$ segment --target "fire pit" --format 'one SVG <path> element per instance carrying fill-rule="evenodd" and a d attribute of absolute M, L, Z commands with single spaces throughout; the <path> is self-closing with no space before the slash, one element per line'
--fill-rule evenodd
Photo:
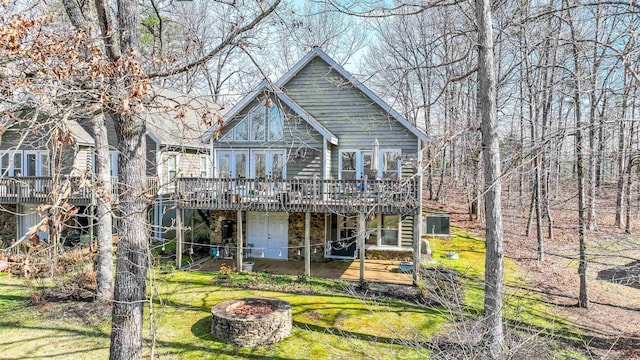
<path fill-rule="evenodd" d="M 218 340 L 240 346 L 253 346 L 275 344 L 290 334 L 292 326 L 291 311 L 290 303 L 278 299 L 257 297 L 226 301 L 215 306 L 211 309 L 212 314 L 211 325 L 212 335 Z"/>

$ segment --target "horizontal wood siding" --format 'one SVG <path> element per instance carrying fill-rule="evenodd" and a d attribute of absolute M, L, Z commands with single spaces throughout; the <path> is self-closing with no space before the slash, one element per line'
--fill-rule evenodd
<path fill-rule="evenodd" d="M 164 179 L 161 179 L 161 183 L 166 183 L 168 179 L 168 159 L 170 155 L 177 155 L 177 177 L 200 177 L 200 153 L 193 150 L 189 150 L 181 152 L 172 151 L 166 150 L 161 150 L 162 166 L 161 173 Z"/>
<path fill-rule="evenodd" d="M 146 176 L 157 176 L 157 162 L 156 153 L 157 149 L 156 147 L 156 143 L 151 137 L 147 135 L 146 138 Z"/>
<path fill-rule="evenodd" d="M 333 178 L 332 176 L 331 163 L 332 155 L 334 151 L 335 146 L 329 143 L 327 143 L 327 147 L 325 156 L 324 160 L 324 164 L 326 171 L 325 177 L 328 179 Z"/>
<path fill-rule="evenodd" d="M 83 171 L 87 169 L 93 169 L 93 155 L 94 153 L 93 148 L 86 147 L 82 147 L 78 149 L 77 153 L 70 151 L 66 153 L 68 157 L 63 160 L 63 164 L 72 163 L 74 168 L 78 171 Z M 62 173 L 68 173 L 67 170 L 69 169 L 65 169 Z"/>
<path fill-rule="evenodd" d="M 401 246 L 404 247 L 410 248 L 413 246 L 414 228 L 414 215 L 402 215 L 401 234 Z"/>
<path fill-rule="evenodd" d="M 47 145 L 50 140 L 50 135 L 42 129 L 40 128 L 27 129 L 18 127 L 14 127 L 6 130 L 0 138 L 0 149 L 5 150 L 9 149 L 16 150 L 14 149 L 27 150 L 47 150 Z"/>
<path fill-rule="evenodd" d="M 311 178 L 315 175 L 321 178 L 322 170 L 322 150 L 312 149 L 307 149 L 306 154 L 302 157 L 295 154 L 295 150 L 287 152 L 287 161 L 286 168 L 287 178 Z"/>
<path fill-rule="evenodd" d="M 331 176 L 337 177 L 338 158 L 340 149 L 352 149 L 371 150 L 374 139 L 378 139 L 381 149 L 394 149 L 399 148 L 404 156 L 416 156 L 417 148 L 417 137 L 356 88 L 320 58 L 316 57 L 283 87 L 285 92 L 295 101 L 329 130 L 339 138 L 339 145 L 332 153 Z"/>

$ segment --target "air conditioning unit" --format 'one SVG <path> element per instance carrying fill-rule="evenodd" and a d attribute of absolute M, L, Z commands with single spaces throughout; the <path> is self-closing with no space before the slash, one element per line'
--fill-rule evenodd
<path fill-rule="evenodd" d="M 430 235 L 450 235 L 450 218 L 449 214 L 430 214 L 432 215 L 427 215 L 424 222 L 423 234 Z"/>

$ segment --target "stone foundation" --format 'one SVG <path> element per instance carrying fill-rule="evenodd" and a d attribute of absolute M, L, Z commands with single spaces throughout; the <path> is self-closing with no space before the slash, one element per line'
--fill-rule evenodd
<path fill-rule="evenodd" d="M 278 299 L 268 298 L 246 298 L 248 299 L 232 300 L 223 302 L 212 308 L 211 328 L 212 334 L 217 340 L 232 344 L 238 346 L 254 346 L 274 344 L 282 340 L 290 334 L 292 326 L 291 307 L 290 303 Z M 264 305 L 266 304 L 271 306 L 273 310 L 269 313 L 258 315 L 245 315 L 232 312 L 234 308 L 251 304 Z"/>
<path fill-rule="evenodd" d="M 366 250 L 365 255 L 365 259 L 382 260 L 387 260 L 408 261 L 413 261 L 413 252 L 411 251 L 382 250 L 377 249 L 375 250 Z"/>
<path fill-rule="evenodd" d="M 17 230 L 17 218 L 15 214 L 17 211 L 16 205 L 10 204 L 5 204 L 7 205 L 2 205 L 3 209 L 0 213 L 0 248 L 5 248 L 9 246 L 16 238 Z"/>
<path fill-rule="evenodd" d="M 289 213 L 289 227 L 288 231 L 289 243 L 289 251 L 288 258 L 292 260 L 304 260 L 305 217 L 305 213 Z M 325 233 L 325 218 L 324 214 L 311 213 L 311 218 L 310 240 L 311 248 L 311 261 L 318 262 L 325 261 L 324 255 Z"/>
<path fill-rule="evenodd" d="M 221 230 L 222 227 L 221 222 L 223 220 L 234 220 L 233 231 L 233 237 L 232 242 L 236 243 L 235 242 L 237 238 L 237 211 L 209 211 L 210 229 L 210 243 L 221 243 L 223 242 Z M 246 216 L 243 216 L 243 239 L 246 239 Z"/>

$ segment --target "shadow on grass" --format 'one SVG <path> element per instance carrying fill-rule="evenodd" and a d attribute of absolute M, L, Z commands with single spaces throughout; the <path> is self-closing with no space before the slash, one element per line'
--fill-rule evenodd
<path fill-rule="evenodd" d="M 356 339 L 376 343 L 382 343 L 396 345 L 408 345 L 408 343 L 414 343 L 410 345 L 423 345 L 428 343 L 424 342 L 420 342 L 399 338 L 395 338 L 379 336 L 375 336 L 356 332 L 329 327 L 320 326 L 294 320 L 293 322 L 293 326 L 302 330 L 312 331 L 314 332 L 328 334 L 345 338 Z"/>
<path fill-rule="evenodd" d="M 210 352 L 215 351 L 216 354 L 222 354 L 232 356 L 235 358 L 254 359 L 268 359 L 277 360 L 294 359 L 275 356 L 269 356 L 258 354 L 246 353 L 251 352 L 256 348 L 244 348 L 236 347 L 232 345 L 220 342 L 213 338 L 210 327 L 211 325 L 211 316 L 207 316 L 197 321 L 191 328 L 191 333 L 199 339 L 209 342 L 212 346 L 200 346 L 183 344 L 179 344 L 171 342 L 159 342 L 159 344 L 168 347 L 178 347 L 182 350 L 193 351 L 199 351 Z"/>

